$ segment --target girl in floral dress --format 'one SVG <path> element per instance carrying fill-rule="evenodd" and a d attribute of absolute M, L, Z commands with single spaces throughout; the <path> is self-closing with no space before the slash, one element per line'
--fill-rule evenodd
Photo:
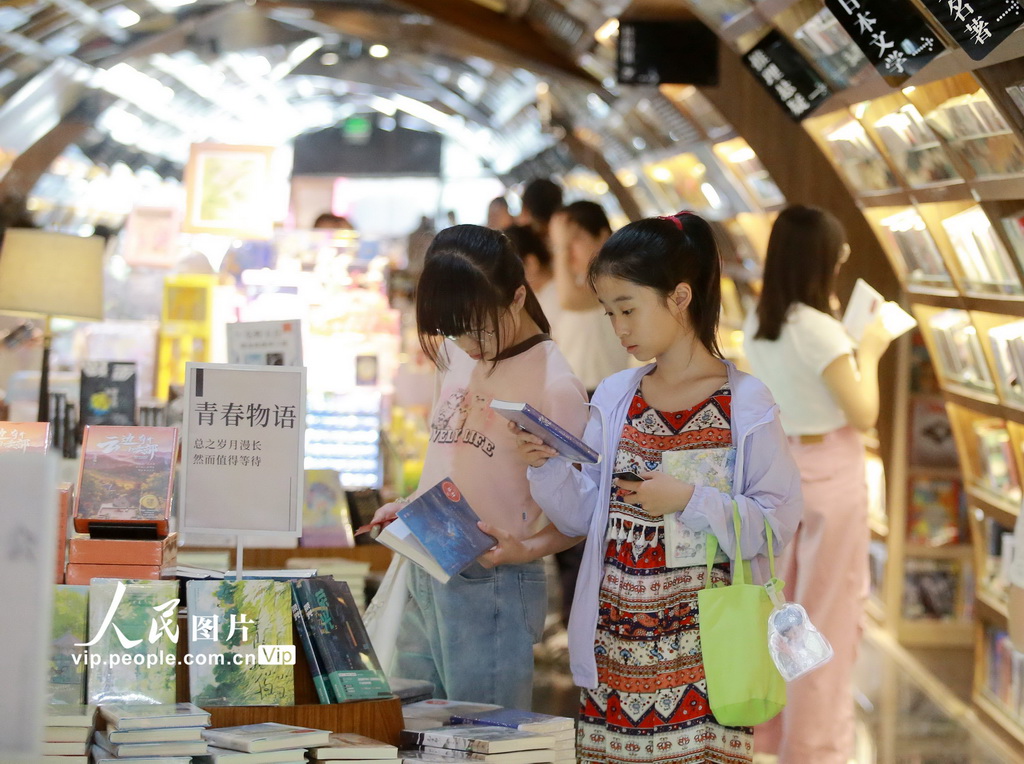
<path fill-rule="evenodd" d="M 622 228 L 607 241 L 590 268 L 590 280 L 624 348 L 647 366 L 614 374 L 598 386 L 584 439 L 605 456 L 600 463 L 576 469 L 527 432 L 516 434 L 520 454 L 528 462 L 531 493 L 561 533 L 587 537 L 569 628 L 570 662 L 575 682 L 582 687 L 577 760 L 593 764 L 710 762 L 736 764 L 753 760 L 752 730 L 720 726 L 709 709 L 703 666 L 696 593 L 705 586 L 704 544 L 707 533 L 718 537 L 722 549 L 735 549 L 732 515 L 734 501 L 742 518 L 740 549 L 745 560 L 766 554 L 765 519 L 777 537 L 776 554 L 793 535 L 801 514 L 800 479 L 777 417 L 777 407 L 764 385 L 722 358 L 716 340 L 720 300 L 720 258 L 710 226 L 698 216 L 683 212 L 675 216 L 642 220 Z M 694 463 L 702 465 L 691 483 L 673 477 L 661 467 L 666 453 L 707 449 Z M 670 549 L 676 567 L 666 567 L 665 522 L 676 523 L 687 541 Z M 718 563 L 711 574 L 715 582 L 729 579 L 728 565 Z M 638 483 L 613 476 L 628 471 L 644 479 Z"/>

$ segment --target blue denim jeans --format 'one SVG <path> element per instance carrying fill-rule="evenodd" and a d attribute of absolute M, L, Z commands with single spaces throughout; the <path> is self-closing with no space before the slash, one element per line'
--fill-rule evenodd
<path fill-rule="evenodd" d="M 409 584 L 411 598 L 404 611 L 396 647 L 395 674 L 400 677 L 427 680 L 435 684 L 435 697 L 501 705 L 510 708 L 531 709 L 534 661 L 532 645 L 541 639 L 546 612 L 546 583 L 542 560 L 520 565 L 502 565 L 489 570 L 476 563 L 443 585 L 415 565 L 410 567 Z"/>

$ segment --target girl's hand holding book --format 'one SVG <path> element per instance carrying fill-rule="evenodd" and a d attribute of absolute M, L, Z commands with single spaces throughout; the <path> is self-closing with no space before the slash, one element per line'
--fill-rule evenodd
<path fill-rule="evenodd" d="M 396 519 L 398 510 L 402 508 L 408 501 L 407 499 L 399 499 L 380 506 L 376 511 L 370 523 L 362 526 L 355 531 L 353 535 L 358 535 L 385 527 Z"/>
<path fill-rule="evenodd" d="M 660 471 L 638 473 L 642 481 L 632 481 L 615 478 L 612 484 L 622 492 L 627 503 L 642 507 L 648 514 L 658 517 L 685 509 L 694 491 L 693 485 L 683 482 Z"/>
<path fill-rule="evenodd" d="M 548 459 L 557 455 L 555 449 L 545 445 L 540 438 L 524 430 L 513 422 L 509 421 L 508 428 L 514 434 L 516 448 L 521 459 L 529 465 L 536 468 L 542 466 Z"/>
<path fill-rule="evenodd" d="M 485 533 L 495 538 L 498 543 L 489 551 L 477 558 L 480 563 L 486 567 L 491 568 L 503 564 L 517 564 L 531 561 L 536 558 L 524 541 L 516 538 L 508 532 L 481 521 L 476 525 Z"/>

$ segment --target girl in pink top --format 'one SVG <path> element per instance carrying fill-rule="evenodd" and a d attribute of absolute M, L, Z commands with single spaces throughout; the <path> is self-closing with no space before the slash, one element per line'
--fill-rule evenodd
<path fill-rule="evenodd" d="M 417 289 L 416 314 L 422 348 L 439 369 L 428 446 L 420 485 L 413 497 L 450 476 L 483 521 L 483 529 L 500 539 L 531 539 L 536 556 L 569 546 L 576 541 L 555 531 L 531 496 L 525 465 L 518 457 L 513 433 L 506 426 L 507 420 L 490 408 L 491 399 L 527 402 L 576 435 L 582 434 L 587 419 L 585 391 L 548 335 L 549 324 L 525 278 L 521 261 L 504 234 L 480 226 L 459 225 L 441 231 L 429 247 Z M 540 639 L 546 610 L 546 583 L 541 561 L 535 561 L 491 567 L 476 563 L 443 585 L 415 566 L 410 570 L 410 601 L 403 616 L 396 648 L 395 675 L 432 681 L 436 688 L 435 696 L 528 709 L 532 700 L 533 644 Z M 386 523 L 398 511 L 398 502 L 383 506 L 374 517 L 374 524 Z"/>

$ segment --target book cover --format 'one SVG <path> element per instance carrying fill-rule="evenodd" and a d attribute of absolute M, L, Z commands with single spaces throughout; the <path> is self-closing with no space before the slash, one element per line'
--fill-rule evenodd
<path fill-rule="evenodd" d="M 562 456 L 571 461 L 584 464 L 597 464 L 600 460 L 600 454 L 580 439 L 553 421 L 529 404 L 524 402 L 514 402 L 495 399 L 491 401 L 491 408 L 523 429 L 540 438 L 545 444 L 554 449 Z"/>
<path fill-rule="evenodd" d="M 84 430 L 79 480 L 75 498 L 74 523 L 76 531 L 86 534 L 92 524 L 144 524 L 153 528 L 157 537 L 167 536 L 174 466 L 177 455 L 178 429 L 171 427 L 134 427 L 88 426 Z"/>
<path fill-rule="evenodd" d="M 191 756 L 206 753 L 208 745 L 205 739 L 132 743 L 115 743 L 110 741 L 106 731 L 95 731 L 94 743 L 110 752 L 117 758 L 160 756 Z"/>
<path fill-rule="evenodd" d="M 99 705 L 127 703 L 173 704 L 176 696 L 175 662 L 169 662 L 165 656 L 177 655 L 179 594 L 177 581 L 94 579 L 89 586 L 89 636 L 90 660 L 99 655 L 98 663 L 89 669 L 87 679 L 87 701 Z M 116 654 L 119 659 L 111 662 L 111 656 Z"/>
<path fill-rule="evenodd" d="M 46 452 L 51 442 L 49 422 L 6 422 L 0 422 L 0 451 L 24 453 L 41 453 Z"/>
<path fill-rule="evenodd" d="M 128 744 L 197 741 L 203 740 L 201 734 L 203 727 L 196 726 L 194 727 L 177 727 L 142 729 L 122 729 L 112 728 L 105 730 L 106 739 L 113 744 Z"/>
<path fill-rule="evenodd" d="M 402 705 L 403 724 L 406 728 L 421 730 L 448 724 L 452 716 L 458 714 L 474 714 L 501 709 L 500 705 L 445 699 L 433 698 Z"/>
<path fill-rule="evenodd" d="M 364 760 L 395 759 L 398 755 L 398 747 L 379 740 L 355 733 L 332 733 L 327 746 L 311 748 L 309 752 L 311 760 Z"/>
<path fill-rule="evenodd" d="M 882 317 L 883 326 L 891 337 L 896 338 L 916 326 L 916 320 L 896 303 L 886 300 L 863 279 L 858 278 L 843 316 L 842 323 L 847 332 L 855 342 L 859 342 L 865 330 L 878 316 Z"/>
<path fill-rule="evenodd" d="M 910 482 L 910 498 L 907 509 L 907 543 L 931 546 L 940 546 L 958 543 L 965 537 L 966 507 L 959 480 L 940 478 L 912 478 Z"/>
<path fill-rule="evenodd" d="M 58 713 L 73 714 L 76 707 L 91 721 L 95 710 L 95 706 L 83 707 L 85 701 L 87 648 L 79 646 L 88 641 L 89 593 L 88 586 L 57 585 L 54 590 L 48 684 L 48 704 L 65 706 Z M 46 724 L 55 725 L 55 721 L 48 719 Z"/>
<path fill-rule="evenodd" d="M 690 484 L 708 486 L 731 494 L 733 476 L 735 467 L 736 449 L 730 446 L 718 448 L 702 448 L 668 451 L 662 454 L 662 470 L 670 476 Z M 664 516 L 665 561 L 666 567 L 677 567 L 702 566 L 706 564 L 707 546 L 706 533 L 689 528 L 683 520 L 683 512 L 673 512 Z M 728 562 L 728 557 L 720 546 L 716 558 L 716 562 Z"/>
<path fill-rule="evenodd" d="M 317 652 L 301 602 L 301 596 L 296 583 L 292 581 L 292 600 L 291 605 L 293 621 L 305 654 L 315 689 L 320 703 L 329 705 L 334 700 L 331 693 L 329 682 L 329 677 L 325 675 L 323 663 Z"/>
<path fill-rule="evenodd" d="M 301 320 L 296 319 L 284 321 L 239 322 L 226 324 L 228 362 L 232 364 L 282 366 L 302 366 Z"/>
<path fill-rule="evenodd" d="M 275 647 L 287 647 L 294 656 L 292 641 L 292 589 L 287 581 L 261 580 L 192 580 L 187 583 L 189 652 L 197 659 L 189 669 L 190 697 L 192 702 L 200 706 L 294 705 L 293 665 L 282 664 L 261 661 L 262 653 Z"/>
<path fill-rule="evenodd" d="M 177 558 L 177 533 L 172 533 L 162 539 L 149 540 L 135 539 L 95 539 L 85 536 L 76 536 L 70 539 L 68 561 L 72 563 L 104 565 L 109 564 L 140 566 L 171 567 L 176 566 Z"/>
<path fill-rule="evenodd" d="M 306 547 L 351 547 L 355 544 L 351 519 L 345 491 L 342 487 L 338 471 L 329 469 L 306 469 L 304 476 L 305 481 L 302 536 L 299 545 Z"/>
<path fill-rule="evenodd" d="M 210 723 L 210 713 L 189 702 L 151 704 L 135 702 L 136 703 L 113 703 L 101 706 L 99 710 L 100 715 L 108 725 L 108 732 L 111 727 L 122 730 L 188 727 L 207 727 Z"/>
<path fill-rule="evenodd" d="M 332 695 L 339 703 L 349 700 L 391 697 L 391 691 L 369 638 L 348 584 L 330 578 L 315 577 L 296 582 L 296 590 L 299 594 L 316 651 L 323 663 L 323 670 L 327 675 Z"/>
<path fill-rule="evenodd" d="M 523 751 L 550 748 L 554 741 L 551 737 L 502 727 L 491 727 L 471 724 L 439 727 L 419 731 L 403 730 L 401 734 L 401 743 L 403 747 L 419 747 L 430 746 L 441 748 L 464 750 L 480 753 L 498 753 L 512 751 Z"/>
<path fill-rule="evenodd" d="M 326 745 L 330 737 L 331 731 L 270 722 L 203 730 L 203 738 L 217 747 L 246 752 L 257 752 L 314 747 Z"/>
<path fill-rule="evenodd" d="M 440 482 L 399 510 L 396 519 L 382 530 L 377 540 L 421 566 L 432 576 L 443 583 L 469 566 L 482 554 L 494 546 L 496 542 L 494 538 L 482 532 L 477 525 L 479 518 L 451 478 L 444 478 Z"/>
<path fill-rule="evenodd" d="M 452 724 L 474 724 L 506 727 L 528 732 L 541 733 L 548 733 L 575 729 L 575 722 L 572 718 L 541 713 L 528 710 L 504 708 L 475 713 L 453 714 L 450 719 Z"/>
<path fill-rule="evenodd" d="M 133 426 L 136 422 L 136 392 L 137 378 L 135 362 L 121 361 L 87 361 L 83 365 L 80 384 L 80 420 L 82 425 L 104 425 Z"/>
<path fill-rule="evenodd" d="M 95 725 L 97 706 L 90 704 L 79 704 L 59 705 L 51 703 L 47 706 L 45 722 L 48 727 L 68 727 L 91 728 Z"/>
<path fill-rule="evenodd" d="M 908 458 L 911 465 L 931 467 L 958 467 L 959 463 L 953 431 L 944 402 L 941 398 L 928 396 L 914 396 L 911 406 Z"/>

